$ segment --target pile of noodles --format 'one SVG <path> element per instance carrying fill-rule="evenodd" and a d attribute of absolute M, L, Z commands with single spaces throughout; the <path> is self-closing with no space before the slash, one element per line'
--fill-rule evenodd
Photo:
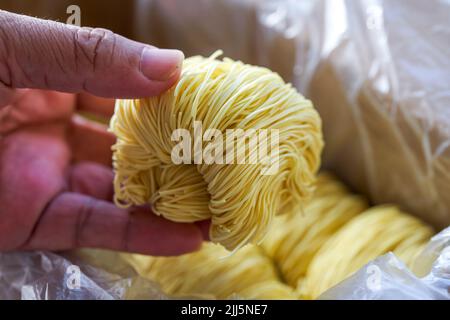
<path fill-rule="evenodd" d="M 159 283 L 165 292 L 173 296 L 196 297 L 228 298 L 234 295 L 250 299 L 313 299 L 350 275 L 375 258 L 388 252 L 393 252 L 405 263 L 410 266 L 432 236 L 432 229 L 422 222 L 392 206 L 378 206 L 370 208 L 362 197 L 352 194 L 339 182 L 328 174 L 321 174 L 318 179 L 316 193 L 301 212 L 276 217 L 273 226 L 260 246 L 248 245 L 232 254 L 219 245 L 206 242 L 200 251 L 177 257 L 150 257 L 135 255 L 125 255 L 125 259 L 129 261 L 140 274 Z"/>

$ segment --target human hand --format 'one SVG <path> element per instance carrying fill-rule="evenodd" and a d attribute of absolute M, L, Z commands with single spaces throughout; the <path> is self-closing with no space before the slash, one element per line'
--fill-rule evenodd
<path fill-rule="evenodd" d="M 63 250 L 81 247 L 94 247 L 156 255 L 172 255 L 185 253 L 199 248 L 203 239 L 201 226 L 190 224 L 177 224 L 148 213 L 148 208 L 120 209 L 111 204 L 112 193 L 111 146 L 116 139 L 101 126 L 87 122 L 74 114 L 76 107 L 75 95 L 47 90 L 71 92 L 87 92 L 106 97 L 137 97 L 155 95 L 171 87 L 178 80 L 183 55 L 179 51 L 161 50 L 131 41 L 105 30 L 80 28 L 16 15 L 0 11 L 0 251 L 44 249 L 49 250 Z M 85 99 L 90 95 L 82 94 L 84 108 L 98 109 L 104 103 L 102 113 L 111 113 L 113 100 Z M 32 88 L 45 90 L 19 89 Z"/>

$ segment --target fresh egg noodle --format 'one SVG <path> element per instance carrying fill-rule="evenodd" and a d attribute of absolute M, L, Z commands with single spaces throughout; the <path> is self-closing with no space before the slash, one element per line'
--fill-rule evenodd
<path fill-rule="evenodd" d="M 367 203 L 362 197 L 349 193 L 343 185 L 329 175 L 321 174 L 317 182 L 317 191 L 313 198 L 305 207 L 305 214 L 297 218 L 293 215 L 287 215 L 277 218 L 271 230 L 262 245 L 268 255 L 273 259 L 280 270 L 285 281 L 293 287 L 297 287 L 304 277 L 311 261 L 327 240 L 343 226 L 356 216 L 368 208 Z"/>
<path fill-rule="evenodd" d="M 285 282 L 295 288 L 301 299 L 315 299 L 325 291 L 343 280 L 372 260 L 388 252 L 393 252 L 405 263 L 410 266 L 432 236 L 431 228 L 415 218 L 403 212 L 396 207 L 387 205 L 370 207 L 362 197 L 351 193 L 331 175 L 326 173 L 321 173 L 318 178 L 316 192 L 314 196 L 305 208 L 305 215 L 286 215 L 277 218 L 262 245 L 265 251 L 273 260 Z"/>
<path fill-rule="evenodd" d="M 375 258 L 388 252 L 393 252 L 405 263 L 410 266 L 432 236 L 432 229 L 415 218 L 392 206 L 385 205 L 370 208 L 364 198 L 349 192 L 345 186 L 328 173 L 321 173 L 318 177 L 314 196 L 305 206 L 302 213 L 281 215 L 276 217 L 272 226 L 261 245 L 247 245 L 232 254 L 218 244 L 205 243 L 200 251 L 177 257 L 149 257 L 138 255 L 125 255 L 125 259 L 131 263 L 140 274 L 159 283 L 167 294 L 178 296 L 220 298 L 229 298 L 235 296 L 248 299 L 315 299 L 322 293 L 347 277 Z"/>
<path fill-rule="evenodd" d="M 325 291 L 355 272 L 368 262 L 388 252 L 392 252 L 410 267 L 432 236 L 432 229 L 417 219 L 402 212 L 394 206 L 378 206 L 369 209 L 349 222 L 329 239 L 317 253 L 315 257 L 311 262 L 307 270 L 303 287 L 299 287 L 298 290 L 304 298 L 315 298 Z"/>
<path fill-rule="evenodd" d="M 299 212 L 302 205 L 312 192 L 316 173 L 320 164 L 320 156 L 323 145 L 320 119 L 311 102 L 298 93 L 291 85 L 284 82 L 279 75 L 265 68 L 248 65 L 226 58 L 218 60 L 219 52 L 208 58 L 198 56 L 185 59 L 180 80 L 173 88 L 160 96 L 137 100 L 118 100 L 110 126 L 111 131 L 118 137 L 113 149 L 115 203 L 122 207 L 150 204 L 155 213 L 175 222 L 190 222 L 211 219 L 210 238 L 212 242 L 219 243 L 231 251 L 248 243 L 258 243 L 266 233 L 274 217 L 280 213 Z M 278 145 L 268 144 L 270 161 L 277 161 L 278 169 L 274 174 L 260 174 L 267 164 L 261 163 L 194 163 L 199 152 L 193 152 L 190 157 L 191 163 L 173 164 L 172 151 L 179 141 L 173 141 L 172 134 L 177 129 L 185 129 L 194 137 L 195 122 L 201 122 L 203 129 L 216 129 L 223 133 L 230 129 L 255 130 L 278 130 Z M 244 143 L 249 153 L 255 155 L 257 151 L 250 146 L 247 138 Z M 202 150 L 207 150 L 211 142 L 200 140 Z"/>
<path fill-rule="evenodd" d="M 265 255 L 261 248 L 254 245 L 249 244 L 232 254 L 218 244 L 205 243 L 200 251 L 176 257 L 150 257 L 139 255 L 124 255 L 125 259 L 130 262 L 139 274 L 160 284 L 163 291 L 171 295 L 181 297 L 207 297 L 223 299 L 229 298 L 235 295 L 251 299 L 295 299 L 294 290 L 280 281 L 275 268 L 270 258 Z"/>

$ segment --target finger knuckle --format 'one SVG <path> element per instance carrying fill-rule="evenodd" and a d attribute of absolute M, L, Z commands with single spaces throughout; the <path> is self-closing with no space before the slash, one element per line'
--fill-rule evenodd
<path fill-rule="evenodd" d="M 106 67 L 110 64 L 115 53 L 115 34 L 109 30 L 100 28 L 95 28 L 83 27 L 76 30 L 74 38 L 75 56 L 77 63 L 89 68 L 92 72 L 96 72 L 98 69 Z"/>
<path fill-rule="evenodd" d="M 12 80 L 12 75 L 10 63 L 9 58 L 9 50 L 10 52 L 9 45 L 8 32 L 6 31 L 4 26 L 6 25 L 5 21 L 2 21 L 2 19 L 0 16 L 0 84 L 7 86 L 11 86 Z"/>
<path fill-rule="evenodd" d="M 90 218 L 95 210 L 96 206 L 96 201 L 88 197 L 83 203 L 78 214 L 78 219 L 76 227 L 74 243 L 74 247 L 79 247 L 86 243 L 85 235 L 85 230 Z"/>

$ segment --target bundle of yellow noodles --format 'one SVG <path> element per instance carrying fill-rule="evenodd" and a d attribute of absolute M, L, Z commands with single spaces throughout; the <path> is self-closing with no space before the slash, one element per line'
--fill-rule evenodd
<path fill-rule="evenodd" d="M 248 65 L 226 58 L 222 61 L 215 58 L 220 52 L 208 58 L 196 56 L 185 60 L 181 77 L 176 86 L 161 96 L 139 100 L 118 100 L 110 128 L 117 137 L 113 155 L 115 175 L 115 202 L 121 206 L 151 204 L 155 213 L 176 222 L 191 222 L 211 218 L 210 238 L 214 242 L 220 243 L 230 250 L 249 242 L 255 243 L 262 239 L 275 215 L 285 212 L 297 211 L 311 192 L 323 145 L 320 119 L 312 104 L 276 74 L 265 68 Z M 253 130 L 265 137 L 262 133 L 266 132 L 268 142 L 253 144 L 250 138 L 237 141 L 237 151 L 233 154 L 228 135 L 224 140 L 217 132 L 225 134 L 231 129 L 240 129 L 246 134 L 251 134 Z M 173 156 L 180 139 L 187 131 L 193 139 L 187 141 L 193 151 L 189 154 L 181 147 L 183 164 L 175 164 Z M 201 161 L 207 154 L 213 161 Z M 198 140 L 199 131 L 203 134 Z"/>
<path fill-rule="evenodd" d="M 422 222 L 392 206 L 378 206 L 370 209 L 353 219 L 327 241 L 318 252 L 310 264 L 302 288 L 297 288 L 303 298 L 315 298 L 325 291 L 346 278 L 370 261 L 388 252 L 392 252 L 410 267 L 432 236 L 432 230 Z"/>
<path fill-rule="evenodd" d="M 316 194 L 306 206 L 304 215 L 292 214 L 277 217 L 273 227 L 269 232 L 262 245 L 268 255 L 274 260 L 286 282 L 296 288 L 304 278 L 309 265 L 318 251 L 329 238 L 354 217 L 364 211 L 369 206 L 361 197 L 349 193 L 344 186 L 329 175 L 321 174 L 318 179 Z"/>
<path fill-rule="evenodd" d="M 276 217 L 273 226 L 269 231 L 261 246 L 248 245 L 232 254 L 220 246 L 207 242 L 199 252 L 172 258 L 146 257 L 133 255 L 129 255 L 125 258 L 132 263 L 140 274 L 159 283 L 166 292 L 173 295 L 194 296 L 208 296 L 218 298 L 228 298 L 236 294 L 240 297 L 258 299 L 290 299 L 294 298 L 311 299 L 317 298 L 323 292 L 349 276 L 365 264 L 379 256 L 391 251 L 410 266 L 432 236 L 432 230 L 422 222 L 392 206 L 380 206 L 369 208 L 367 204 L 361 197 L 352 194 L 339 182 L 330 175 L 321 173 L 318 178 L 315 195 L 304 208 L 305 213 L 289 214 Z"/>
<path fill-rule="evenodd" d="M 392 206 L 377 206 L 369 209 L 366 202 L 360 197 L 352 194 L 339 182 L 330 175 L 321 173 L 317 181 L 317 188 L 314 196 L 305 208 L 306 215 L 287 215 L 277 218 L 262 245 L 266 252 L 274 261 L 280 272 L 281 278 L 290 285 L 295 288 L 301 298 L 306 299 L 316 298 L 325 291 L 346 278 L 370 261 L 388 252 L 393 252 L 404 262 L 410 266 L 432 235 L 432 230 L 422 222 Z"/>
<path fill-rule="evenodd" d="M 160 284 L 163 291 L 173 296 L 196 297 L 207 297 L 225 299 L 237 295 L 244 298 L 253 299 L 296 299 L 292 289 L 280 281 L 271 260 L 267 257 L 259 247 L 252 245 L 245 246 L 232 255 L 221 246 L 210 243 L 205 243 L 200 251 L 176 257 L 149 257 L 138 255 L 125 255 L 125 259 L 131 263 L 139 274 Z"/>

